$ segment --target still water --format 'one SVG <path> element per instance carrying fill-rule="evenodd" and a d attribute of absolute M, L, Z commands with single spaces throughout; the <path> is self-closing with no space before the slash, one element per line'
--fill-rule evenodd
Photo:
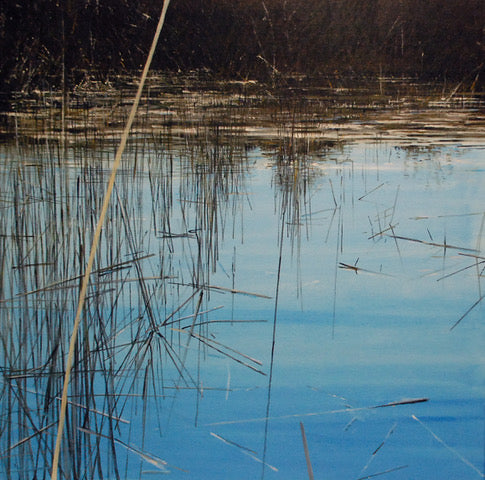
<path fill-rule="evenodd" d="M 278 166 L 258 149 L 249 154 L 250 169 L 238 198 L 238 219 L 230 218 L 220 250 L 217 270 L 210 279 L 213 284 L 272 296 L 268 299 L 211 292 L 210 305 L 225 307 L 207 315 L 212 319 L 261 320 L 265 323 L 216 325 L 210 330 L 215 339 L 261 361 L 264 377 L 211 351 L 200 369 L 200 383 L 208 387 L 222 388 L 222 392 L 205 391 L 195 410 L 196 393 L 180 392 L 165 438 L 171 449 L 176 441 L 174 462 L 196 472 L 196 478 L 260 478 L 263 456 L 269 478 L 304 478 L 306 469 L 300 422 L 304 425 L 315 478 L 363 478 L 388 471 L 392 478 L 479 478 L 483 469 L 483 310 L 477 302 L 482 297 L 483 260 L 480 256 L 484 227 L 483 148 L 448 147 L 410 151 L 385 144 L 356 144 L 311 161 L 308 183 L 298 191 L 304 194 L 296 199 L 286 183 L 278 186 Z M 374 408 L 394 402 L 427 399 L 420 403 Z M 188 423 L 181 431 L 179 421 Z M 192 420 L 188 414 L 192 402 Z"/>
<path fill-rule="evenodd" d="M 468 135 L 463 119 L 476 123 L 478 114 L 474 109 L 455 112 L 447 124 L 443 110 L 376 114 L 338 126 L 320 125 L 320 136 L 252 127 L 236 140 L 184 133 L 176 143 L 165 135 L 138 136 L 130 147 L 119 176 L 98 256 L 78 348 L 62 468 L 66 478 L 185 478 L 202 479 L 309 478 L 310 463 L 315 478 L 358 480 L 377 477 L 397 479 L 468 479 L 484 477 L 484 373 L 483 285 L 485 228 L 485 138 L 475 131 Z M 1 422 L 2 468 L 4 478 L 48 477 L 65 358 L 78 287 L 114 149 L 93 140 L 67 147 L 68 155 L 49 139 L 32 145 L 2 144 L 1 266 L 2 364 Z"/>

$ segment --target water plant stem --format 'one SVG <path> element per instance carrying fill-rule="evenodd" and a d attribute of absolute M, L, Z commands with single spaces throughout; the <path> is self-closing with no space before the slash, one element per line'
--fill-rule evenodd
<path fill-rule="evenodd" d="M 109 205 L 111 196 L 114 186 L 116 176 L 132 125 L 134 121 L 143 89 L 158 42 L 163 25 L 170 0 L 164 0 L 164 2 L 157 27 L 154 35 L 152 43 L 140 80 L 135 98 L 116 153 L 102 207 L 97 224 L 85 273 L 83 279 L 79 296 L 79 300 L 71 336 L 61 400 L 58 429 L 52 467 L 51 480 L 57 480 L 60 452 L 66 415 L 68 390 L 71 371 L 72 367 L 78 332 L 90 277 L 103 225 Z"/>

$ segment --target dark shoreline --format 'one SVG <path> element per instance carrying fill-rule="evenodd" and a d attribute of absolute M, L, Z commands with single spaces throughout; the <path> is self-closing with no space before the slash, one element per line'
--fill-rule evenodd
<path fill-rule="evenodd" d="M 273 82 L 276 77 L 289 74 L 350 76 L 410 76 L 425 81 L 465 83 L 468 89 L 483 89 L 485 82 L 485 3 L 481 0 L 471 0 L 465 3 L 459 0 L 375 0 L 363 2 L 359 0 L 299 0 L 291 2 L 284 0 L 173 0 L 170 4 L 162 34 L 153 63 L 153 69 L 174 72 L 205 71 L 217 78 L 254 79 L 264 82 Z M 163 1 L 115 2 L 111 0 L 60 2 L 41 0 L 20 4 L 11 0 L 5 0 L 0 7 L 0 91 L 26 91 L 37 89 L 61 88 L 63 82 L 68 91 L 83 80 L 86 71 L 100 79 L 106 78 L 108 72 L 119 74 L 139 69 L 144 63 Z"/>

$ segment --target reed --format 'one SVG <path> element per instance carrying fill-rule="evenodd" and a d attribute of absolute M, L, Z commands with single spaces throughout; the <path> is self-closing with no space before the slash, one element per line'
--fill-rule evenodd
<path fill-rule="evenodd" d="M 63 119 L 54 107 L 46 105 L 39 109 L 40 132 L 25 124 L 17 148 L 10 152 L 1 175 L 6 179 L 0 206 L 0 264 L 2 268 L 0 295 L 2 373 L 0 435 L 2 471 L 6 478 L 26 478 L 33 469 L 47 478 L 55 448 L 55 429 L 59 424 L 59 402 L 65 401 L 65 432 L 60 438 L 58 475 L 62 478 L 119 478 L 139 467 L 139 461 L 165 465 L 145 448 L 143 440 L 147 419 L 167 410 L 164 400 L 169 390 L 192 389 L 200 396 L 197 360 L 187 339 L 197 339 L 196 350 L 222 352 L 226 358 L 264 374 L 259 361 L 233 347 L 214 340 L 210 335 L 212 307 L 203 308 L 206 298 L 216 294 L 249 295 L 265 299 L 267 295 L 210 282 L 219 260 L 219 242 L 237 227 L 228 218 L 241 209 L 244 177 L 247 167 L 247 152 L 242 142 L 222 140 L 213 147 L 212 140 L 221 134 L 217 126 L 206 119 L 201 120 L 198 133 L 168 151 L 166 143 L 177 138 L 170 132 L 128 140 L 114 186 L 114 201 L 106 206 L 106 221 L 96 234 L 98 216 L 108 193 L 106 185 L 114 155 L 112 127 L 108 126 L 91 131 L 89 125 L 100 121 L 90 109 L 73 112 L 71 99 Z M 72 342 L 69 390 L 63 389 L 63 378 L 69 366 L 67 347 L 71 330 L 78 328 L 78 335 Z M 76 324 L 74 320 L 80 288 L 86 289 L 85 304 Z M 92 262 L 90 280 L 82 288 L 83 273 Z M 54 126 L 65 120 L 67 129 L 57 135 Z M 89 260 L 89 246 L 98 241 L 98 247 Z M 148 125 L 139 120 L 136 126 L 149 133 Z M 136 432 L 143 432 L 135 443 L 130 439 Z"/>
<path fill-rule="evenodd" d="M 226 405 L 246 386 L 239 387 L 233 370 L 216 383 L 208 382 L 203 362 L 209 360 L 225 371 L 229 367 L 267 381 L 266 414 L 212 422 L 222 430 L 212 437 L 245 452 L 265 470 L 274 468 L 270 423 L 360 412 L 425 403 L 424 397 L 362 407 L 281 412 L 273 408 L 273 365 L 279 365 L 278 306 L 281 286 L 296 291 L 303 307 L 301 251 L 317 226 L 329 226 L 321 244 L 335 238 L 334 315 L 337 295 L 337 272 L 348 270 L 351 277 L 371 281 L 386 275 L 363 256 L 359 263 L 343 259 L 349 209 L 386 189 L 381 179 L 359 193 L 353 190 L 356 173 L 333 157 L 344 158 L 346 134 L 333 135 L 332 121 L 347 125 L 367 108 L 358 98 L 351 104 L 345 96 L 329 101 L 330 88 L 316 91 L 281 82 L 267 95 L 259 85 L 206 85 L 204 94 L 186 78 L 174 80 L 169 89 L 166 76 L 157 74 L 147 79 L 149 88 L 140 101 L 140 114 L 133 122 L 133 136 L 127 139 L 98 243 L 72 353 L 72 368 L 68 394 L 64 396 L 66 419 L 59 457 L 59 477 L 93 479 L 142 476 L 145 463 L 163 472 L 186 466 L 155 450 L 151 441 L 157 428 L 164 442 L 170 443 L 170 422 L 176 417 L 178 405 L 190 400 L 196 427 L 205 428 L 202 419 L 212 394 L 225 397 Z M 120 89 L 96 84 L 99 90 L 69 95 L 61 113 L 56 92 L 49 92 L 23 106 L 27 115 L 8 116 L 10 141 L 0 144 L 2 191 L 0 195 L 0 352 L 2 379 L 0 389 L 0 469 L 4 478 L 31 478 L 32 471 L 46 479 L 51 469 L 70 339 L 85 271 L 90 260 L 89 246 L 95 242 L 99 215 L 108 192 L 106 187 L 132 90 L 127 79 Z M 239 281 L 239 250 L 246 240 L 245 217 L 252 208 L 250 190 L 255 156 L 264 157 L 274 196 L 277 289 L 264 291 Z M 447 281 L 476 267 L 478 287 L 483 273 L 479 241 L 475 249 L 458 247 L 463 242 L 441 243 L 420 239 L 420 234 L 397 235 L 397 194 L 372 219 L 368 239 L 374 249 L 388 241 L 400 246 L 413 245 L 424 251 L 455 249 L 466 262 L 438 279 Z M 254 323 L 268 321 L 239 318 L 233 314 L 240 299 L 274 307 L 270 361 L 223 338 L 231 328 L 244 341 Z M 226 425 L 264 423 L 264 444 L 260 456 L 255 446 L 222 431 Z M 483 298 L 481 294 L 458 322 L 477 310 Z M 295 267 L 296 286 L 288 287 L 287 273 Z M 315 191 L 324 190 L 322 205 L 314 206 Z M 390 100 L 379 97 L 377 110 Z M 332 278 L 321 292 L 332 289 Z M 401 466 L 374 475 L 393 472 Z"/>

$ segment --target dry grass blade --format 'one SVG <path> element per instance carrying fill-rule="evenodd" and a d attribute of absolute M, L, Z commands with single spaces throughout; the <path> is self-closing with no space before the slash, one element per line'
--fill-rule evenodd
<path fill-rule="evenodd" d="M 305 455 L 307 467 L 309 478 L 309 480 L 314 480 L 314 476 L 308 447 L 306 435 L 304 426 L 302 422 L 300 422 L 300 427 L 301 431 L 302 439 Z"/>
<path fill-rule="evenodd" d="M 247 291 L 224 287 L 212 285 L 203 285 L 187 284 L 172 282 L 173 283 L 179 285 L 205 289 L 209 290 L 213 290 L 235 294 L 239 294 L 244 295 L 257 297 L 267 299 L 271 299 L 272 297 L 262 294 Z"/>
<path fill-rule="evenodd" d="M 479 262 L 478 261 L 475 263 L 471 265 L 469 265 L 453 272 L 443 276 L 437 279 L 437 281 L 440 281 L 448 278 L 462 272 L 467 270 L 471 268 L 477 267 L 477 266 L 482 264 L 485 263 L 485 260 L 483 260 Z"/>
<path fill-rule="evenodd" d="M 167 469 L 168 464 L 167 462 L 152 454 L 143 451 L 138 448 L 128 444 L 120 440 L 115 438 L 113 439 L 109 437 L 93 431 L 80 427 L 78 427 L 78 430 L 90 435 L 92 435 L 109 440 L 112 440 L 125 448 L 129 451 L 135 454 L 148 463 L 156 467 L 164 473 L 170 473 L 170 470 Z M 177 468 L 176 466 L 171 468 Z"/>
<path fill-rule="evenodd" d="M 481 471 L 467 459 L 456 450 L 448 445 L 425 424 L 417 417 L 414 415 L 411 417 L 416 421 L 427 431 L 432 435 L 432 437 L 459 459 L 465 464 L 476 472 L 480 476 L 485 479 L 485 474 Z"/>
<path fill-rule="evenodd" d="M 200 293 L 193 320 L 189 333 L 183 354 L 183 358 L 181 363 L 182 369 L 184 369 L 190 343 L 191 338 L 194 336 L 194 331 L 195 325 L 203 299 L 203 292 L 200 292 Z"/>
<path fill-rule="evenodd" d="M 379 236 L 383 236 L 386 232 L 391 231 L 394 233 L 394 231 L 393 229 L 398 225 L 397 223 L 393 225 L 389 225 L 389 227 L 383 229 L 376 233 L 375 233 L 368 237 L 368 241 L 369 240 L 373 239 Z"/>
<path fill-rule="evenodd" d="M 226 323 L 233 324 L 242 323 L 240 324 L 259 323 L 267 323 L 267 320 L 240 320 L 228 319 L 226 320 L 209 320 L 195 323 L 195 326 L 207 325 L 212 324 L 224 324 Z M 174 322 L 170 322 L 169 324 L 176 323 L 175 320 Z"/>
<path fill-rule="evenodd" d="M 385 183 L 382 183 L 372 189 L 368 192 L 362 196 L 358 198 L 359 201 L 364 199 L 366 197 L 379 189 L 385 185 Z"/>
<path fill-rule="evenodd" d="M 404 469 L 409 467 L 406 465 L 402 465 L 404 466 L 400 466 L 396 467 L 377 473 L 358 478 L 357 480 L 366 480 L 391 473 L 400 470 Z"/>
<path fill-rule="evenodd" d="M 375 458 L 377 454 L 382 448 L 385 444 L 386 442 L 394 432 L 397 425 L 397 423 L 395 423 L 388 432 L 386 436 L 382 442 L 380 444 L 374 451 L 366 464 L 363 468 L 360 473 L 363 474 L 368 468 L 372 462 Z"/>
<path fill-rule="evenodd" d="M 78 288 L 78 284 L 66 287 L 66 284 L 77 282 L 82 279 L 84 275 L 77 275 L 72 277 L 54 282 L 40 288 L 17 294 L 15 297 L 4 299 L 0 299 L 0 303 L 12 302 L 18 300 L 18 298 L 33 295 L 35 294 L 62 288 Z M 135 262 L 153 257 L 155 254 L 150 254 L 140 257 L 135 257 L 129 260 L 96 270 L 91 271 L 91 275 L 97 274 L 100 275 L 107 275 L 112 272 L 127 266 Z M 125 279 L 124 282 L 138 281 L 138 279 L 134 280 L 130 279 Z M 160 279 L 160 277 L 150 277 L 149 279 Z M 106 282 L 107 283 L 111 283 L 114 281 Z M 98 284 L 103 282 L 97 282 Z"/>
<path fill-rule="evenodd" d="M 472 306 L 468 308 L 468 309 L 455 323 L 450 329 L 450 331 L 457 327 L 461 322 L 476 306 L 480 304 L 480 303 L 485 297 L 485 295 L 482 295 Z"/>
<path fill-rule="evenodd" d="M 408 241 L 425 245 L 437 247 L 447 249 L 451 249 L 464 251 L 475 252 L 479 251 L 476 249 L 468 248 L 457 246 L 445 243 L 430 242 L 418 239 L 396 235 L 387 235 L 388 237 L 400 240 Z"/>
<path fill-rule="evenodd" d="M 281 420 L 295 418 L 299 418 L 334 414 L 345 413 L 351 413 L 374 409 L 407 405 L 427 402 L 429 398 L 418 398 L 416 399 L 409 399 L 377 405 L 353 408 L 347 408 L 318 412 L 314 412 L 299 414 L 292 414 L 270 417 L 262 417 L 247 419 L 216 422 L 206 424 L 207 426 L 224 425 L 244 423 L 253 423 L 271 420 Z"/>
<path fill-rule="evenodd" d="M 263 364 L 262 362 L 250 356 L 221 343 L 213 339 L 210 339 L 206 337 L 204 337 L 198 334 L 194 334 L 192 330 L 189 334 L 195 337 L 220 346 L 236 354 L 241 356 L 246 359 L 260 366 L 264 365 Z M 183 332 L 186 329 L 182 329 Z"/>
<path fill-rule="evenodd" d="M 257 452 L 225 438 L 210 431 L 210 435 L 216 438 L 229 445 L 234 446 L 250 453 L 255 455 L 258 453 Z"/>
<path fill-rule="evenodd" d="M 0 457 L 6 457 L 10 451 L 29 441 L 35 437 L 41 434 L 55 425 L 56 425 L 56 422 L 54 422 L 50 424 L 36 431 L 36 432 L 12 445 L 5 451 L 0 455 Z"/>
<path fill-rule="evenodd" d="M 224 348 L 253 362 L 259 365 L 263 364 L 257 360 L 230 347 L 224 345 L 216 341 L 202 336 L 198 334 L 192 332 L 188 332 L 183 329 L 177 329 L 173 328 L 174 331 L 187 333 L 191 337 L 197 338 L 200 342 L 225 356 L 250 369 L 262 375 L 267 375 L 264 372 L 247 363 L 221 349 Z M 215 347 L 217 345 L 223 348 Z"/>
<path fill-rule="evenodd" d="M 401 401 L 392 402 L 371 407 L 368 407 L 374 409 L 379 408 L 392 407 L 397 406 L 414 404 L 427 402 L 430 399 L 422 397 L 424 398 L 407 399 L 399 400 Z"/>
<path fill-rule="evenodd" d="M 353 271 L 357 274 L 360 272 L 366 273 L 374 275 L 379 275 L 389 277 L 393 277 L 392 275 L 381 272 L 374 271 L 358 267 L 356 265 L 352 265 L 341 262 L 339 262 L 338 267 L 345 270 L 349 270 Z"/>
<path fill-rule="evenodd" d="M 214 307 L 210 309 L 198 312 L 198 314 L 195 313 L 190 315 L 185 316 L 178 318 L 176 322 L 180 322 L 184 320 L 185 320 L 199 316 L 201 316 L 211 312 L 219 310 L 224 308 L 224 306 L 223 305 L 219 305 L 221 306 Z"/>
<path fill-rule="evenodd" d="M 167 317 L 166 318 L 162 323 L 160 327 L 162 327 L 176 322 L 177 321 L 170 322 L 168 321 L 172 318 L 190 302 L 200 290 L 198 289 L 197 289 Z"/>
<path fill-rule="evenodd" d="M 79 327 L 90 276 L 92 270 L 104 220 L 106 216 L 114 186 L 116 176 L 132 125 L 134 121 L 141 96 L 148 73 L 163 25 L 170 0 L 164 0 L 163 7 L 152 43 L 141 77 L 136 95 L 116 154 L 101 210 L 94 235 L 85 274 L 83 278 L 82 283 L 77 310 L 70 342 L 69 351 L 66 364 L 66 370 L 59 416 L 59 422 L 55 448 L 52 466 L 52 472 L 51 476 L 52 480 L 57 480 L 59 459 L 66 413 L 67 403 L 68 388 Z"/>
<path fill-rule="evenodd" d="M 68 400 L 68 404 L 77 408 L 79 408 L 95 414 L 98 415 L 114 420 L 116 422 L 125 423 L 123 424 L 127 424 L 131 423 L 129 421 L 119 417 L 116 417 L 107 413 L 98 410 L 94 410 L 89 408 L 84 405 L 75 402 L 69 401 Z M 56 399 L 60 401 L 61 399 L 62 398 L 56 397 Z"/>
<path fill-rule="evenodd" d="M 485 260 L 485 257 L 479 255 L 467 254 L 463 253 L 459 253 L 459 255 L 464 256 L 471 257 L 473 258 Z"/>
<path fill-rule="evenodd" d="M 279 470 L 277 468 L 265 462 L 256 456 L 256 452 L 252 450 L 224 438 L 210 431 L 211 436 L 217 439 L 230 446 L 238 448 L 244 454 L 248 456 L 257 462 L 260 463 L 276 472 Z"/>

